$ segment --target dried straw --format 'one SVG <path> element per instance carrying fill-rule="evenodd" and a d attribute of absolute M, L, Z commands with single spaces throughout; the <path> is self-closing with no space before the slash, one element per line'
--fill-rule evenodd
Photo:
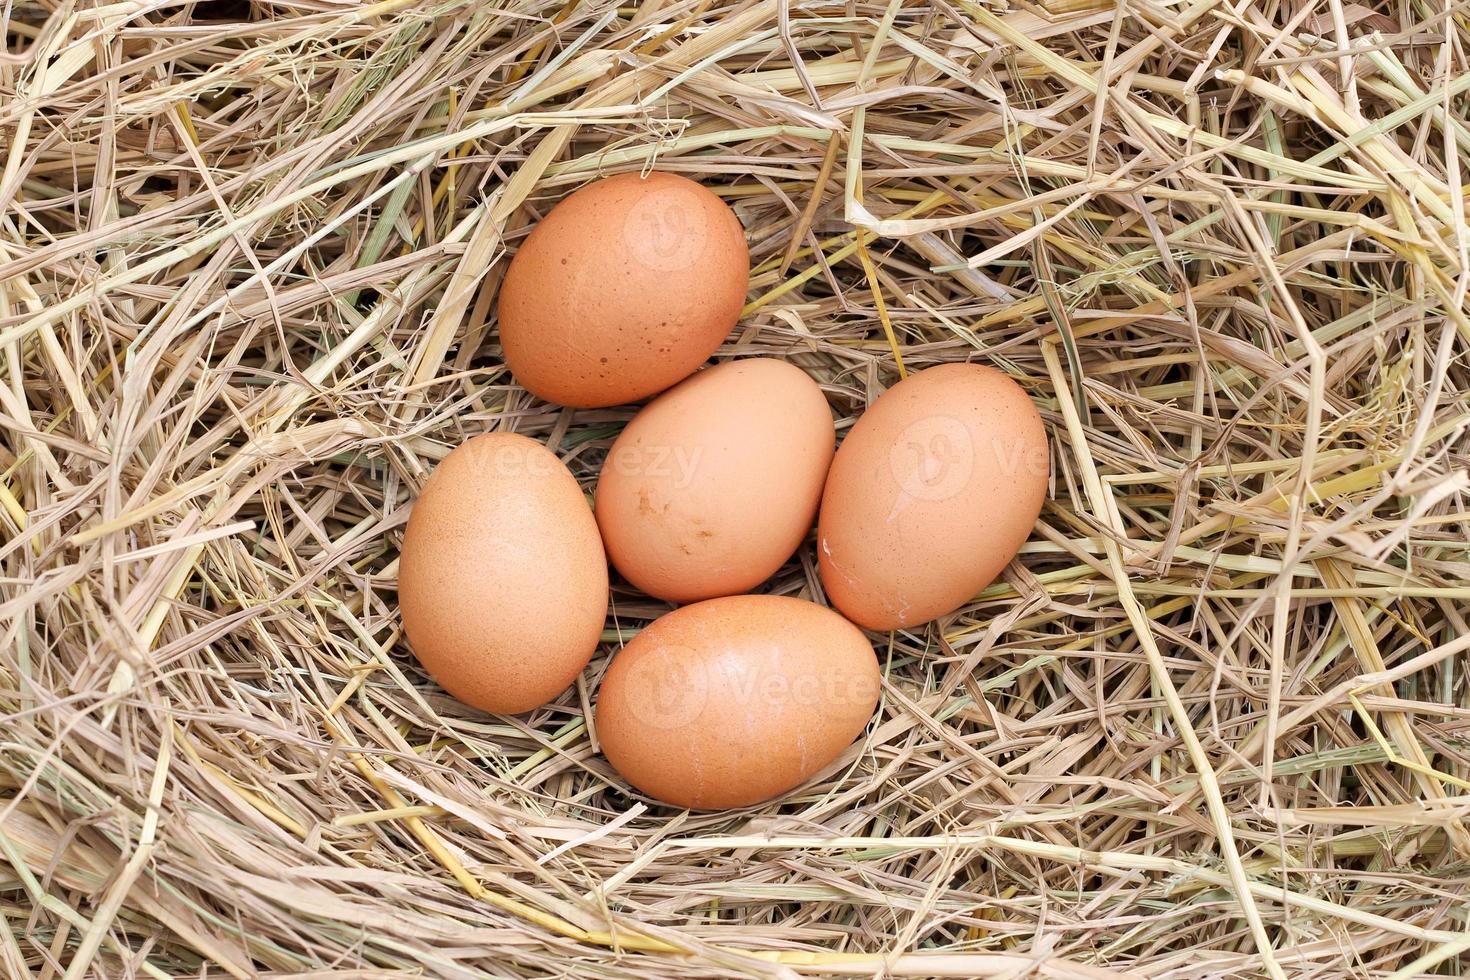
<path fill-rule="evenodd" d="M 1240 0 L 814 3 L 666 0 L 624 7 L 588 2 L 232 0 L 0 3 L 0 563 L 0 974 L 13 978 L 333 976 L 1412 976 L 1470 969 L 1470 716 L 1466 454 L 1470 265 L 1466 220 L 1470 22 L 1458 5 Z M 547 441 L 588 486 L 629 409 L 572 412 L 531 400 L 501 367 L 492 310 L 508 255 L 537 216 L 590 176 L 657 166 L 698 178 L 729 200 L 750 233 L 755 264 L 746 318 L 721 353 L 789 357 L 821 383 L 845 426 L 902 373 L 965 358 L 1004 368 L 1033 395 L 1052 432 L 1053 494 L 1019 562 L 960 613 L 926 629 L 874 638 L 886 675 L 883 705 L 863 740 L 807 786 L 778 803 L 723 815 L 675 813 L 634 795 L 598 755 L 586 711 L 608 656 L 664 606 L 618 590 L 600 656 L 560 702 L 524 718 L 485 717 L 446 698 L 403 649 L 394 603 L 395 559 L 409 502 L 434 462 L 469 434 L 504 427 Z M 808 547 L 768 589 L 821 599 Z"/>

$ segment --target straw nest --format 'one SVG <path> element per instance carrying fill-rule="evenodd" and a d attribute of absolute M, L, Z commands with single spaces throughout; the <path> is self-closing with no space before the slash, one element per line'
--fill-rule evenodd
<path fill-rule="evenodd" d="M 11 978 L 329 976 L 1405 976 L 1466 968 L 1470 797 L 1465 451 L 1467 40 L 1464 11 L 1436 4 L 1025 1 L 751 2 L 233 2 L 22 0 L 0 6 L 0 523 L 0 973 Z M 629 409 L 573 412 L 532 400 L 499 359 L 493 301 L 509 255 L 537 216 L 591 176 L 654 166 L 699 178 L 734 205 L 753 242 L 749 309 L 721 353 L 787 357 L 821 382 L 844 428 L 903 371 L 963 358 L 1002 367 L 1034 396 L 1052 435 L 1053 490 L 1031 541 L 1002 579 L 942 623 L 873 640 L 885 670 L 884 701 L 863 740 L 817 779 L 778 803 L 729 814 L 676 813 L 635 795 L 600 758 L 587 707 L 618 644 L 667 607 L 617 590 L 602 650 L 573 691 L 529 717 L 488 717 L 453 702 L 418 670 L 400 637 L 394 564 L 409 506 L 433 463 L 470 434 L 511 428 L 552 445 L 588 488 Z M 822 599 L 809 544 L 767 589 Z"/>

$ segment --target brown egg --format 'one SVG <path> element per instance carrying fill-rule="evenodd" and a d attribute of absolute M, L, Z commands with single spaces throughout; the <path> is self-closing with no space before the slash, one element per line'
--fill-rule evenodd
<path fill-rule="evenodd" d="M 635 586 L 653 596 L 679 603 L 745 592 L 771 576 L 791 556 L 811 528 L 835 446 L 835 428 L 829 407 L 819 387 L 800 369 L 781 360 L 760 358 L 727 362 L 700 372 L 655 399 L 632 420 L 616 440 L 603 466 L 596 494 L 596 516 L 612 564 Z"/>
<path fill-rule="evenodd" d="M 716 810 L 758 803 L 794 789 L 835 760 L 861 734 L 877 703 L 881 677 L 874 651 L 860 631 L 829 609 L 791 597 L 749 595 L 714 599 L 681 608 L 654 621 L 616 654 L 601 683 L 594 715 L 597 734 L 606 758 L 636 788 L 673 806 Z"/>
<path fill-rule="evenodd" d="M 508 270 L 499 295 L 500 334 L 506 362 L 517 382 L 542 399 L 577 407 L 600 407 L 632 402 L 664 390 L 692 373 L 711 356 L 735 325 L 744 302 L 749 274 L 749 256 L 743 230 L 731 209 L 702 185 L 675 174 L 627 174 L 594 181 L 564 199 L 538 224 L 522 244 Z"/>
<path fill-rule="evenodd" d="M 485 711 L 512 714 L 531 710 L 559 696 L 587 664 L 599 641 L 607 610 L 608 569 L 595 522 L 576 480 L 555 455 L 537 442 L 519 435 L 498 432 L 476 436 L 455 449 L 436 467 L 413 506 L 404 537 L 399 566 L 399 600 L 405 632 L 419 661 L 452 696 Z"/>
<path fill-rule="evenodd" d="M 946 364 L 916 373 L 884 393 L 854 425 L 837 452 L 827 480 L 819 518 L 818 555 L 820 576 L 830 601 L 851 620 L 875 631 L 912 627 L 957 610 L 997 576 L 1026 541 L 1040 512 L 1048 481 L 1047 441 L 1041 418 L 1025 392 L 1002 372 L 974 364 Z"/>

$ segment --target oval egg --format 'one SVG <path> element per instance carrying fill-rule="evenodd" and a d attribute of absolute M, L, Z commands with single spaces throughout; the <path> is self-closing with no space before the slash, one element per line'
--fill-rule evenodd
<path fill-rule="evenodd" d="M 854 622 L 874 630 L 906 629 L 954 611 L 993 581 L 1026 541 L 1041 510 L 1048 482 L 1048 450 L 1043 422 L 1026 393 L 1005 374 L 978 364 L 946 364 L 915 373 L 886 392 L 857 420 L 839 448 L 827 480 L 819 518 L 818 555 L 820 577 L 831 603 Z"/>
<path fill-rule="evenodd" d="M 602 679 L 593 717 L 606 759 L 636 788 L 671 805 L 699 809 L 719 809 L 760 803 L 797 787 L 839 757 L 863 731 L 876 705 L 881 684 L 877 658 L 862 632 L 831 610 L 803 600 L 777 596 L 723 597 L 685 606 L 654 621 L 617 653 Z"/>
<path fill-rule="evenodd" d="M 596 516 L 611 563 L 634 585 L 649 595 L 679 603 L 745 592 L 771 576 L 792 555 L 811 528 L 835 446 L 835 427 L 828 404 L 819 387 L 799 368 L 778 359 L 758 358 L 726 362 L 695 374 L 644 407 L 616 439 L 603 466 L 596 494 Z"/>
<path fill-rule="evenodd" d="M 556 456 L 535 440 L 509 433 L 489 433 L 472 438 L 448 454 L 433 471 L 412 508 L 399 560 L 399 601 L 404 629 L 413 651 L 426 670 L 454 697 L 481 710 L 510 714 L 531 710 L 559 696 L 585 667 L 600 640 L 608 599 L 608 570 L 596 524 L 577 481 Z"/>
<path fill-rule="evenodd" d="M 540 398 L 575 407 L 603 407 L 635 401 L 664 390 L 692 373 L 711 356 L 736 324 L 745 298 L 750 268 L 743 227 L 727 205 L 702 185 L 678 175 L 654 172 L 644 176 L 631 172 L 594 181 L 565 198 L 530 232 L 509 267 L 499 294 L 500 335 L 506 363 L 517 381 Z"/>

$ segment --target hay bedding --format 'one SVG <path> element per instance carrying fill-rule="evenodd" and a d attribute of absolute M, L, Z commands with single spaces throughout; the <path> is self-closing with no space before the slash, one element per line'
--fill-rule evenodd
<path fill-rule="evenodd" d="M 525 4 L 462 2 L 11 2 L 0 6 L 0 374 L 0 624 L 0 973 L 7 977 L 260 976 L 1390 976 L 1466 970 L 1470 784 L 1465 454 L 1467 23 L 1461 7 L 1421 2 L 1016 2 Z M 487 428 L 510 428 L 552 444 L 587 486 L 628 410 L 569 412 L 531 400 L 500 367 L 492 302 L 509 254 L 534 218 L 590 176 L 656 165 L 704 180 L 737 208 L 754 247 L 749 313 L 721 353 L 789 357 L 821 382 L 845 425 L 900 372 L 967 357 L 1003 367 L 1033 394 L 1053 435 L 1054 492 L 1023 558 L 961 613 L 933 627 L 874 639 L 886 671 L 885 698 L 865 740 L 813 783 L 779 803 L 731 814 L 675 814 L 636 797 L 608 770 L 584 717 L 608 654 L 664 607 L 617 591 L 602 654 L 560 702 L 524 718 L 485 717 L 448 699 L 415 668 L 396 626 L 393 564 L 413 491 L 452 445 Z M 768 588 L 821 598 L 809 547 Z"/>

